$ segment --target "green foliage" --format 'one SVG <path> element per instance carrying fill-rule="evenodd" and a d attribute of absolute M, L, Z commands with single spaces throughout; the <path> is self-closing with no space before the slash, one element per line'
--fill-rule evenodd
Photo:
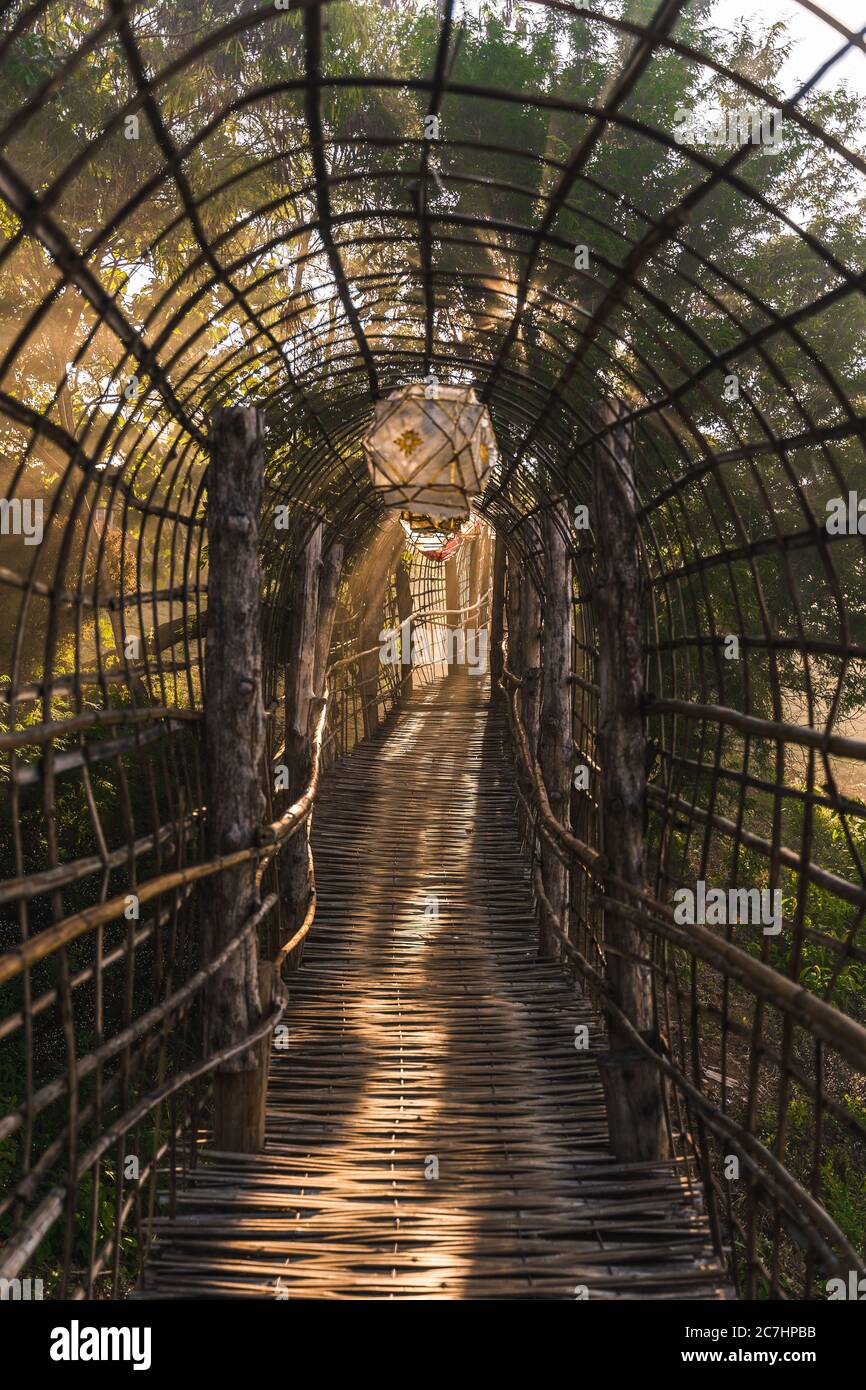
<path fill-rule="evenodd" d="M 866 1175 L 847 1158 L 837 1163 L 831 1156 L 821 1166 L 822 1194 L 830 1215 L 856 1249 L 862 1249 L 866 1238 Z"/>

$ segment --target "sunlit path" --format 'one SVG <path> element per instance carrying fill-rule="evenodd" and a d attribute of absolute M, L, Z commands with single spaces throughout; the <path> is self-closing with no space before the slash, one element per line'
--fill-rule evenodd
<path fill-rule="evenodd" d="M 180 1202 L 177 1222 L 161 1226 L 144 1288 L 147 1294 L 349 1297 L 573 1297 L 580 1284 L 597 1296 L 662 1296 L 714 1297 L 723 1291 L 719 1268 L 688 1184 L 665 1165 L 619 1166 L 609 1157 L 602 1095 L 592 1054 L 575 1049 L 575 1025 L 590 1024 L 594 1047 L 601 1045 L 592 1016 L 558 965 L 536 964 L 537 932 L 516 822 L 510 772 L 501 753 L 502 724 L 487 703 L 487 682 L 457 674 L 409 703 L 401 715 L 342 765 L 321 793 L 314 837 L 320 907 L 302 968 L 290 985 L 288 1052 L 273 1052 L 265 1155 L 254 1159 L 211 1157 Z"/>

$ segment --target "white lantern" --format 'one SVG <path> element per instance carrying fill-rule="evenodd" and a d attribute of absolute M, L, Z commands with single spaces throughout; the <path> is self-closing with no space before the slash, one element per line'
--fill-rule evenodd
<path fill-rule="evenodd" d="M 469 515 L 470 502 L 482 489 L 496 461 L 497 450 L 489 413 L 470 387 L 439 386 L 433 379 L 397 390 L 376 404 L 374 420 L 363 442 L 371 478 L 386 507 L 425 513 L 435 517 L 464 517 Z"/>

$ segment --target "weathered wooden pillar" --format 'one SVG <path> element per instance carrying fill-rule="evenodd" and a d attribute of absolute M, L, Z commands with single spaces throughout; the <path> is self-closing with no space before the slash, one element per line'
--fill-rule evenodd
<path fill-rule="evenodd" d="M 516 555 L 512 551 L 507 558 L 508 667 L 513 674 L 522 680 L 520 696 L 520 712 L 532 756 L 536 758 L 538 750 L 538 713 L 541 651 L 540 643 L 541 621 L 540 599 L 534 584 Z"/>
<path fill-rule="evenodd" d="M 572 832 L 586 844 L 595 844 L 600 819 L 596 773 L 597 753 L 591 733 L 597 719 L 597 703 L 590 687 L 595 674 L 594 661 L 590 669 L 588 648 L 593 639 L 587 632 L 587 609 L 590 605 L 591 595 L 583 594 L 579 603 L 572 607 L 574 630 L 573 642 L 574 662 L 572 689 L 572 725 L 580 742 L 575 744 L 575 768 L 582 763 L 587 770 L 587 785 L 583 785 L 584 778 L 577 779 L 580 784 L 575 788 L 573 777 L 570 806 Z M 597 915 L 588 902 L 594 891 L 594 886 L 583 865 L 575 858 L 570 871 L 570 902 L 574 911 L 571 916 L 572 930 L 578 932 L 573 944 L 587 957 L 597 962 L 589 924 Z"/>
<path fill-rule="evenodd" d="M 208 477 L 208 619 L 205 658 L 204 724 L 208 789 L 207 846 L 211 858 L 252 846 L 266 811 L 261 779 L 265 724 L 261 688 L 259 520 L 262 496 L 264 427 L 263 412 L 248 406 L 218 411 L 213 419 Z M 222 1063 L 214 1076 L 214 1146 L 221 1151 L 254 1152 L 262 1149 L 264 1138 L 264 1094 L 267 1082 L 267 1053 L 259 1044 Z M 256 939 L 254 931 L 208 984 L 205 1000 L 205 1047 L 210 1054 L 242 1041 L 262 1019 Z M 257 905 L 255 859 L 208 879 L 203 896 L 203 959 L 211 961 L 237 936 Z"/>
<path fill-rule="evenodd" d="M 401 695 L 407 698 L 413 691 L 412 651 L 412 639 L 411 626 L 408 622 L 412 611 L 411 587 L 409 571 L 406 564 L 402 562 L 397 565 L 395 576 L 395 582 L 398 618 L 400 624 L 401 662 Z"/>
<path fill-rule="evenodd" d="M 460 607 L 459 575 L 457 555 L 444 562 L 445 592 L 445 607 L 448 612 L 444 620 L 447 631 L 447 651 L 449 675 L 453 674 L 457 668 L 463 641 Z"/>
<path fill-rule="evenodd" d="M 295 801 L 305 790 L 311 771 L 310 723 L 316 692 L 315 688 L 320 581 L 322 554 L 322 523 L 317 523 L 296 555 L 292 568 L 292 602 L 285 679 L 285 748 L 284 757 L 287 773 L 289 803 Z M 286 842 L 280 861 L 281 882 L 287 931 L 291 934 L 303 919 L 309 894 L 308 825 L 304 827 Z"/>
<path fill-rule="evenodd" d="M 521 648 L 521 599 L 522 589 L 518 562 L 513 553 L 508 553 L 506 570 L 507 576 L 507 631 L 508 667 L 515 676 L 520 676 L 523 664 Z"/>
<path fill-rule="evenodd" d="M 477 631 L 481 619 L 479 603 L 481 589 L 480 580 L 483 537 L 479 534 L 469 538 L 468 588 L 464 621 L 464 638 L 468 647 L 471 632 Z"/>
<path fill-rule="evenodd" d="M 520 647 L 523 671 L 517 673 L 523 678 L 520 701 L 521 715 L 532 756 L 537 758 L 539 735 L 541 665 L 541 599 L 535 584 L 529 574 L 522 574 L 520 584 Z"/>
<path fill-rule="evenodd" d="M 360 690 L 363 707 L 363 726 L 365 738 L 369 738 L 378 726 L 378 691 L 385 602 L 389 572 L 395 556 L 403 546 L 403 535 L 398 518 L 390 517 L 375 537 L 358 577 L 357 600 L 361 606 L 358 634 L 359 650 L 371 653 L 359 659 Z"/>
<path fill-rule="evenodd" d="M 613 876 L 643 890 L 646 782 L 643 710 L 642 581 L 632 433 L 628 425 L 617 423 L 624 412 L 620 403 L 604 402 L 597 412 L 599 428 L 614 426 L 593 451 L 594 500 L 592 525 L 598 562 L 594 593 L 599 650 L 599 744 L 602 850 Z M 599 1060 L 606 1097 L 611 1143 L 616 1156 L 623 1161 L 650 1160 L 666 1152 L 664 1101 L 661 1074 L 651 1060 L 633 1046 L 613 1013 L 608 1014 L 610 1051 Z M 637 960 L 649 952 L 649 943 L 634 924 L 607 907 L 603 916 L 607 977 L 615 1003 L 638 1033 L 655 1048 L 657 1044 L 651 969 Z M 628 903 L 628 895 L 610 883 L 607 896 Z"/>
<path fill-rule="evenodd" d="M 321 698 L 324 692 L 344 556 L 344 543 L 334 539 L 323 554 L 319 580 L 319 594 L 313 686 L 315 698 Z"/>
<path fill-rule="evenodd" d="M 497 532 L 494 548 L 491 586 L 492 590 L 491 596 L 489 636 L 491 678 L 491 690 L 494 698 L 502 677 L 503 662 L 502 645 L 504 633 L 504 612 L 506 565 L 506 554 L 504 542 Z"/>
<path fill-rule="evenodd" d="M 322 524 L 318 523 L 311 531 L 302 547 L 298 549 L 292 567 L 291 590 L 291 615 L 287 648 L 285 698 L 286 754 L 290 759 L 290 773 L 296 769 L 303 775 L 298 765 L 298 758 L 302 756 L 307 742 L 310 708 L 315 695 L 315 678 L 320 580 L 322 564 Z"/>
<path fill-rule="evenodd" d="M 493 558 L 493 532 L 485 526 L 479 539 L 479 558 L 477 572 L 477 594 L 478 605 L 474 615 L 474 624 L 476 631 L 476 652 L 479 660 L 483 662 L 486 654 L 486 665 L 485 670 L 489 673 L 490 648 L 492 568 Z"/>
<path fill-rule="evenodd" d="M 559 821 L 569 827 L 573 755 L 571 680 L 572 668 L 572 606 L 573 598 L 572 565 L 569 544 L 569 512 L 564 499 L 558 499 L 545 512 L 543 521 L 545 590 L 539 761 L 552 812 Z M 541 844 L 541 866 L 544 889 L 562 931 L 567 934 L 568 889 L 569 871 L 546 842 Z M 541 913 L 539 956 L 556 956 L 560 949 L 547 925 L 546 913 Z"/>

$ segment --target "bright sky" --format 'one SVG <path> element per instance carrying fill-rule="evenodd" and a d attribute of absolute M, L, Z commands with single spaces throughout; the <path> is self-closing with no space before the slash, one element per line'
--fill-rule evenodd
<path fill-rule="evenodd" d="M 788 80 L 788 94 L 792 93 L 802 81 L 811 76 L 845 41 L 843 35 L 794 0 L 718 0 L 714 16 L 715 21 L 727 28 L 739 18 L 758 17 L 764 22 L 785 21 L 795 42 L 795 47 L 784 74 Z M 866 54 L 854 48 L 826 74 L 818 86 L 835 86 L 843 78 L 854 90 L 866 95 Z M 856 32 L 866 24 L 866 0 L 815 0 L 816 5 Z"/>

